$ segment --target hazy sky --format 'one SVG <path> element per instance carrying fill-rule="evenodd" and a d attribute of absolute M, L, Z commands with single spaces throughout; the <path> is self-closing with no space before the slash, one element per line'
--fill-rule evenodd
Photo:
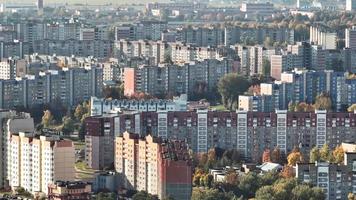
<path fill-rule="evenodd" d="M 50 4 L 57 3 L 67 3 L 71 4 L 76 3 L 81 3 L 86 4 L 84 3 L 93 4 L 100 4 L 100 5 L 108 3 L 118 4 L 135 3 L 143 3 L 152 2 L 152 0 L 44 0 L 44 3 L 52 3 Z M 0 0 L 0 2 L 22 3 L 31 4 L 29 3 L 34 3 L 37 1 L 35 0 Z M 168 1 L 166 0 L 154 0 L 157 1 Z"/>

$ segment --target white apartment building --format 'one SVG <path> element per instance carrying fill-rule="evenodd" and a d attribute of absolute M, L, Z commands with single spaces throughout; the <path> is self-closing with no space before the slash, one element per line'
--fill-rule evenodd
<path fill-rule="evenodd" d="M 0 61 L 0 79 L 6 80 L 13 79 L 16 77 L 16 61 L 15 61 L 11 59 L 7 60 L 5 59 Z"/>
<path fill-rule="evenodd" d="M 26 190 L 32 193 L 48 193 L 48 185 L 58 180 L 67 181 L 72 181 L 75 176 L 74 166 L 75 162 L 75 151 L 72 141 L 66 140 L 62 140 L 56 137 L 40 136 L 35 136 L 31 133 L 21 132 L 17 134 L 12 134 L 9 142 L 8 163 L 9 167 L 8 170 L 8 180 L 12 190 L 22 186 Z"/>

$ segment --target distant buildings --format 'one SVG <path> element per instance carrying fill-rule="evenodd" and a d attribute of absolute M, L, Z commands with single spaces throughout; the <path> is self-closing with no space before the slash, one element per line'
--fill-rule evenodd
<path fill-rule="evenodd" d="M 333 199 L 347 199 L 349 193 L 355 193 L 356 181 L 356 153 L 346 152 L 344 155 L 344 163 L 341 164 L 324 162 L 306 163 L 297 163 L 296 168 L 296 175 L 297 179 L 301 181 L 318 187 L 322 189 L 326 195 L 326 199 L 332 200 Z"/>
<path fill-rule="evenodd" d="M 262 17 L 266 16 L 270 16 L 273 14 L 274 10 L 274 5 L 268 2 L 266 3 L 242 3 L 240 10 L 245 14 L 245 18 L 251 18 L 251 16 L 262 16 Z"/>
<path fill-rule="evenodd" d="M 55 70 L 49 70 L 45 72 L 40 72 L 39 75 L 32 75 L 17 79 L 7 80 L 0 80 L 0 108 L 2 108 L 29 107 L 36 105 L 58 102 L 68 106 L 74 106 L 78 103 L 84 100 L 89 100 L 91 96 L 96 96 L 101 97 L 103 84 L 102 77 L 102 69 L 97 67 L 90 67 L 88 68 L 65 68 L 59 71 Z"/>
<path fill-rule="evenodd" d="M 193 62 L 179 65 L 175 64 L 162 64 L 158 66 L 141 66 L 137 68 L 124 68 L 124 91 L 125 95 L 130 96 L 135 93 L 143 92 L 147 94 L 155 95 L 160 96 L 158 95 L 172 94 L 174 95 L 187 94 L 190 99 L 190 95 L 194 95 L 194 89 L 200 85 L 205 88 L 208 92 L 213 90 L 221 77 L 229 73 L 233 72 L 236 64 L 233 60 L 227 59 L 221 60 L 205 60 L 201 62 Z"/>
<path fill-rule="evenodd" d="M 322 47 L 322 49 L 337 49 L 337 44 L 336 39 L 337 41 L 337 36 L 336 32 L 328 30 L 327 31 L 328 28 L 327 27 L 317 26 L 311 26 L 310 29 L 310 42 L 316 45 L 321 45 Z"/>
<path fill-rule="evenodd" d="M 184 142 L 176 140 L 170 141 L 166 141 L 150 136 L 146 136 L 145 139 L 139 139 L 139 135 L 126 132 L 122 136 L 116 137 L 115 144 L 115 169 L 120 175 L 124 187 L 129 189 L 142 190 L 154 195 L 158 195 L 159 198 L 164 198 L 168 196 L 178 199 L 187 200 L 191 198 L 192 188 L 192 168 L 186 144 Z"/>
<path fill-rule="evenodd" d="M 346 11 L 355 11 L 356 9 L 356 1 L 354 0 L 346 0 Z"/>
<path fill-rule="evenodd" d="M 345 47 L 348 48 L 355 49 L 356 47 L 356 27 L 352 26 L 354 27 L 347 29 L 345 29 Z"/>
<path fill-rule="evenodd" d="M 66 181 L 70 181 L 74 179 L 75 150 L 72 141 L 64 140 L 54 137 L 38 136 L 34 136 L 33 133 L 27 133 L 21 132 L 18 134 L 12 134 L 10 138 L 8 172 L 9 185 L 14 189 L 21 187 L 32 193 L 41 192 L 48 194 L 48 185 L 58 180 Z"/>
<path fill-rule="evenodd" d="M 10 60 L 5 59 L 1 61 L 0 62 L 0 80 L 4 80 L 13 79 L 16 77 L 16 61 L 9 59 Z"/>

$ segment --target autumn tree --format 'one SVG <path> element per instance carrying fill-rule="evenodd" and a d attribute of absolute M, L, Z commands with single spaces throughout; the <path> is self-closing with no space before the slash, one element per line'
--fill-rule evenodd
<path fill-rule="evenodd" d="M 356 104 L 352 104 L 349 108 L 348 106 L 348 110 L 347 108 L 348 112 L 354 112 L 356 109 Z"/>
<path fill-rule="evenodd" d="M 290 154 L 289 154 L 287 158 L 288 164 L 288 166 L 295 166 L 296 164 L 296 163 L 304 161 L 303 160 L 303 156 L 299 149 L 295 148 L 294 149 Z"/>
<path fill-rule="evenodd" d="M 331 110 L 332 106 L 332 102 L 329 94 L 324 92 L 322 93 L 316 97 L 315 103 L 314 105 L 315 109 L 320 110 L 329 110 L 327 111 Z"/>
<path fill-rule="evenodd" d="M 238 185 L 238 175 L 234 169 L 231 169 L 227 170 L 227 171 L 225 175 L 225 182 L 231 185 Z"/>
<path fill-rule="evenodd" d="M 329 161 L 331 157 L 331 154 L 328 144 L 324 144 L 320 150 L 319 149 L 320 155 L 320 160 L 325 161 Z"/>
<path fill-rule="evenodd" d="M 344 160 L 344 151 L 341 145 L 338 145 L 334 150 L 332 153 L 333 155 L 334 162 L 338 163 L 342 163 Z"/>
<path fill-rule="evenodd" d="M 238 97 L 248 90 L 249 86 L 250 88 L 250 83 L 245 77 L 241 76 L 236 73 L 230 73 L 221 78 L 218 83 L 218 91 L 222 97 L 222 101 L 226 109 L 233 110 L 237 105 Z"/>
<path fill-rule="evenodd" d="M 265 149 L 267 150 L 264 150 L 262 157 L 262 163 L 269 162 L 271 162 L 271 154 L 269 149 Z"/>
<path fill-rule="evenodd" d="M 45 110 L 42 117 L 42 121 L 41 124 L 44 125 L 42 126 L 46 128 L 50 126 L 53 122 L 53 117 L 50 111 L 49 110 Z"/>
<path fill-rule="evenodd" d="M 284 162 L 282 160 L 281 151 L 280 153 L 280 149 L 277 145 L 272 152 L 271 155 L 271 161 L 275 163 L 280 163 Z"/>
<path fill-rule="evenodd" d="M 313 147 L 310 152 L 310 155 L 309 162 L 313 163 L 320 160 L 320 152 L 318 148 L 317 147 Z"/>
<path fill-rule="evenodd" d="M 295 175 L 294 170 L 292 166 L 285 165 L 282 170 L 280 174 L 283 178 L 291 178 L 295 177 Z"/>

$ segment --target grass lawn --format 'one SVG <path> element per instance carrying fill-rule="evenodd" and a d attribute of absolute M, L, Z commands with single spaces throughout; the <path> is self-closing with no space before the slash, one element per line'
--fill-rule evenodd
<path fill-rule="evenodd" d="M 78 162 L 76 162 L 75 165 L 76 175 L 76 179 L 81 180 L 85 179 L 83 180 L 93 179 L 94 175 L 96 171 L 96 170 L 91 169 L 87 167 L 85 163 L 81 161 Z"/>
<path fill-rule="evenodd" d="M 216 106 L 211 106 L 210 109 L 220 111 L 226 111 L 227 109 L 222 105 L 218 105 Z"/>

